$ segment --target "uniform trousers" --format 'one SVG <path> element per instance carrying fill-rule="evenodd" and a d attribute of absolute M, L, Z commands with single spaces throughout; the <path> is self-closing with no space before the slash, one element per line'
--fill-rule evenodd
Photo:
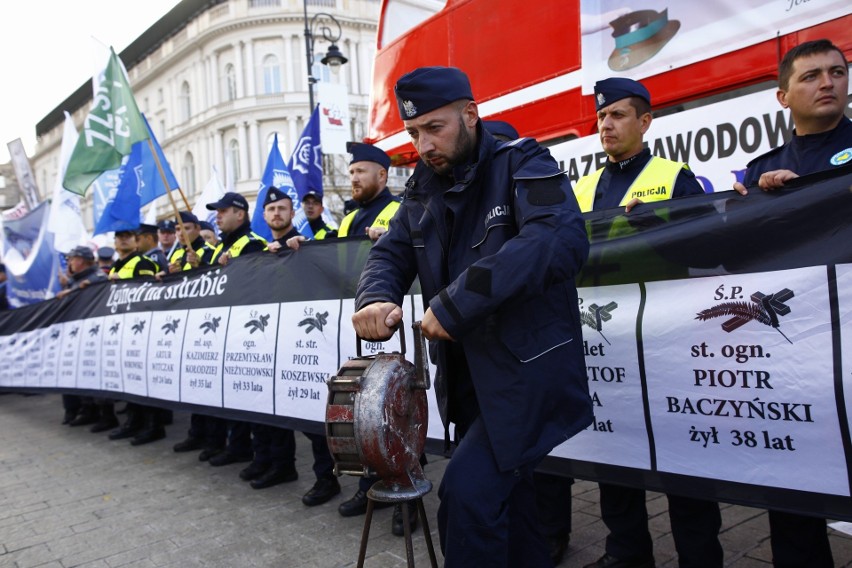
<path fill-rule="evenodd" d="M 473 566 L 487 566 L 491 568 L 548 568 L 552 566 L 547 545 L 539 528 L 533 479 L 534 462 L 510 471 L 500 471 L 481 416 L 474 421 L 450 459 L 439 489 L 438 526 L 441 546 L 445 557 L 445 568 L 469 568 Z"/>
<path fill-rule="evenodd" d="M 190 427 L 188 433 L 188 437 L 201 440 L 204 449 L 215 450 L 224 449 L 227 433 L 227 424 L 225 419 L 217 417 L 193 413 L 190 419 Z"/>
<path fill-rule="evenodd" d="M 773 567 L 778 568 L 795 568 L 805 566 L 812 568 L 832 568 L 834 563 L 827 533 L 826 520 L 822 518 L 812 517 L 770 510 L 768 515 L 770 527 L 771 548 L 773 555 Z"/>
<path fill-rule="evenodd" d="M 721 525 L 721 516 L 718 503 L 673 495 L 667 495 L 669 504 L 669 514 L 673 538 L 678 555 L 680 568 L 707 567 L 722 567 L 724 554 L 718 536 Z M 645 490 L 600 483 L 600 503 L 602 519 L 610 532 L 606 539 L 606 552 L 620 560 L 653 558 L 653 548 L 648 526 Z"/>
<path fill-rule="evenodd" d="M 293 430 L 261 424 L 252 424 L 252 446 L 254 453 L 254 461 L 260 464 L 270 465 L 276 467 L 288 467 L 295 465 L 296 455 L 296 449 L 295 434 Z M 312 451 L 314 460 L 313 469 L 317 479 L 334 477 L 333 470 L 334 464 L 324 435 L 309 433 L 304 433 L 311 441 Z"/>
<path fill-rule="evenodd" d="M 572 486 L 574 482 L 572 478 L 541 472 L 534 472 L 534 478 L 538 513 L 542 531 L 545 536 L 553 538 L 563 538 L 571 533 L 572 503 Z"/>

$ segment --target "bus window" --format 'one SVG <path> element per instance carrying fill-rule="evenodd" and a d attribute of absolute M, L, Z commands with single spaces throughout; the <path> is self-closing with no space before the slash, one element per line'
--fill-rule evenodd
<path fill-rule="evenodd" d="M 447 0 L 387 0 L 382 23 L 382 35 L 380 39 L 380 48 L 387 45 L 395 39 L 443 9 L 447 3 Z"/>

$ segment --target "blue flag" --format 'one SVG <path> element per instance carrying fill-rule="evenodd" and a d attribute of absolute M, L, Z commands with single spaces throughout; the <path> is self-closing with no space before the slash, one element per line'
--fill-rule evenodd
<path fill-rule="evenodd" d="M 101 234 L 111 231 L 135 230 L 141 222 L 141 207 L 159 197 L 166 194 L 167 190 L 154 158 L 154 153 L 150 150 L 153 144 L 169 186 L 169 190 L 180 187 L 146 119 L 145 123 L 151 138 L 134 144 L 130 153 L 123 162 L 118 172 L 118 185 L 113 198 L 106 205 L 96 225 L 94 235 Z"/>
<path fill-rule="evenodd" d="M 323 174 L 322 155 L 318 106 L 314 110 L 309 121 L 293 151 L 288 165 L 294 185 L 298 194 L 297 211 L 301 208 L 301 199 L 310 191 L 314 191 L 321 197 L 323 193 Z M 313 233 L 304 215 L 298 215 L 294 221 L 297 230 L 307 237 L 312 237 Z"/>
<path fill-rule="evenodd" d="M 292 198 L 294 210 L 301 206 L 301 202 L 297 193 L 289 170 L 285 163 L 278 147 L 277 132 L 268 156 L 258 192 L 257 200 L 251 223 L 252 231 L 263 237 L 268 241 L 272 239 L 271 231 L 263 216 L 263 206 L 269 186 L 273 186 L 287 193 Z"/>

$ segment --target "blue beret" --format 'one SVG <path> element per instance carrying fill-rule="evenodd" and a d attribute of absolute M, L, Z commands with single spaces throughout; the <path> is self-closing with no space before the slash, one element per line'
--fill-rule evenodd
<path fill-rule="evenodd" d="M 199 222 L 198 218 L 194 214 L 190 212 L 184 211 L 179 212 L 182 223 L 191 223 L 198 224 Z"/>
<path fill-rule="evenodd" d="M 510 124 L 504 121 L 490 120 L 483 120 L 483 125 L 486 130 L 494 136 L 503 136 L 512 140 L 517 140 L 520 136 L 516 129 Z"/>
<path fill-rule="evenodd" d="M 461 99 L 474 100 L 468 78 L 461 70 L 451 67 L 421 67 L 401 77 L 397 82 L 394 88 L 400 115 L 402 120 L 412 119 Z"/>
<path fill-rule="evenodd" d="M 283 199 L 288 199 L 292 202 L 292 198 L 284 191 L 275 187 L 276 186 L 270 186 L 267 191 L 263 203 L 264 209 L 268 204 L 274 203 Z"/>
<path fill-rule="evenodd" d="M 369 144 L 351 142 L 347 144 L 347 151 L 353 155 L 350 165 L 357 162 L 368 161 L 376 163 L 387 169 L 390 167 L 391 159 L 384 151 L 377 147 Z"/>
<path fill-rule="evenodd" d="M 644 99 L 650 106 L 651 102 L 650 93 L 644 85 L 632 79 L 618 77 L 605 79 L 597 82 L 594 87 L 596 107 L 597 111 L 619 100 L 630 97 L 638 97 Z"/>
<path fill-rule="evenodd" d="M 219 201 L 206 204 L 206 208 L 209 210 L 213 210 L 222 209 L 228 207 L 235 207 L 243 210 L 247 212 L 249 208 L 248 203 L 244 196 L 235 192 L 226 192 Z"/>

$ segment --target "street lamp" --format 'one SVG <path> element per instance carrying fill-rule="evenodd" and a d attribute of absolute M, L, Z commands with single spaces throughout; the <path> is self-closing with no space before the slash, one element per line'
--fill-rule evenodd
<path fill-rule="evenodd" d="M 307 0 L 304 0 L 304 9 L 306 56 L 310 111 L 313 112 L 314 106 L 313 85 L 318 81 L 313 75 L 315 32 L 315 26 L 320 25 L 321 37 L 331 44 L 325 56 L 321 59 L 321 63 L 330 67 L 335 74 L 341 65 L 345 64 L 348 60 L 342 53 L 335 42 L 339 41 L 342 35 L 341 24 L 330 14 L 321 12 L 316 14 L 308 21 Z"/>

